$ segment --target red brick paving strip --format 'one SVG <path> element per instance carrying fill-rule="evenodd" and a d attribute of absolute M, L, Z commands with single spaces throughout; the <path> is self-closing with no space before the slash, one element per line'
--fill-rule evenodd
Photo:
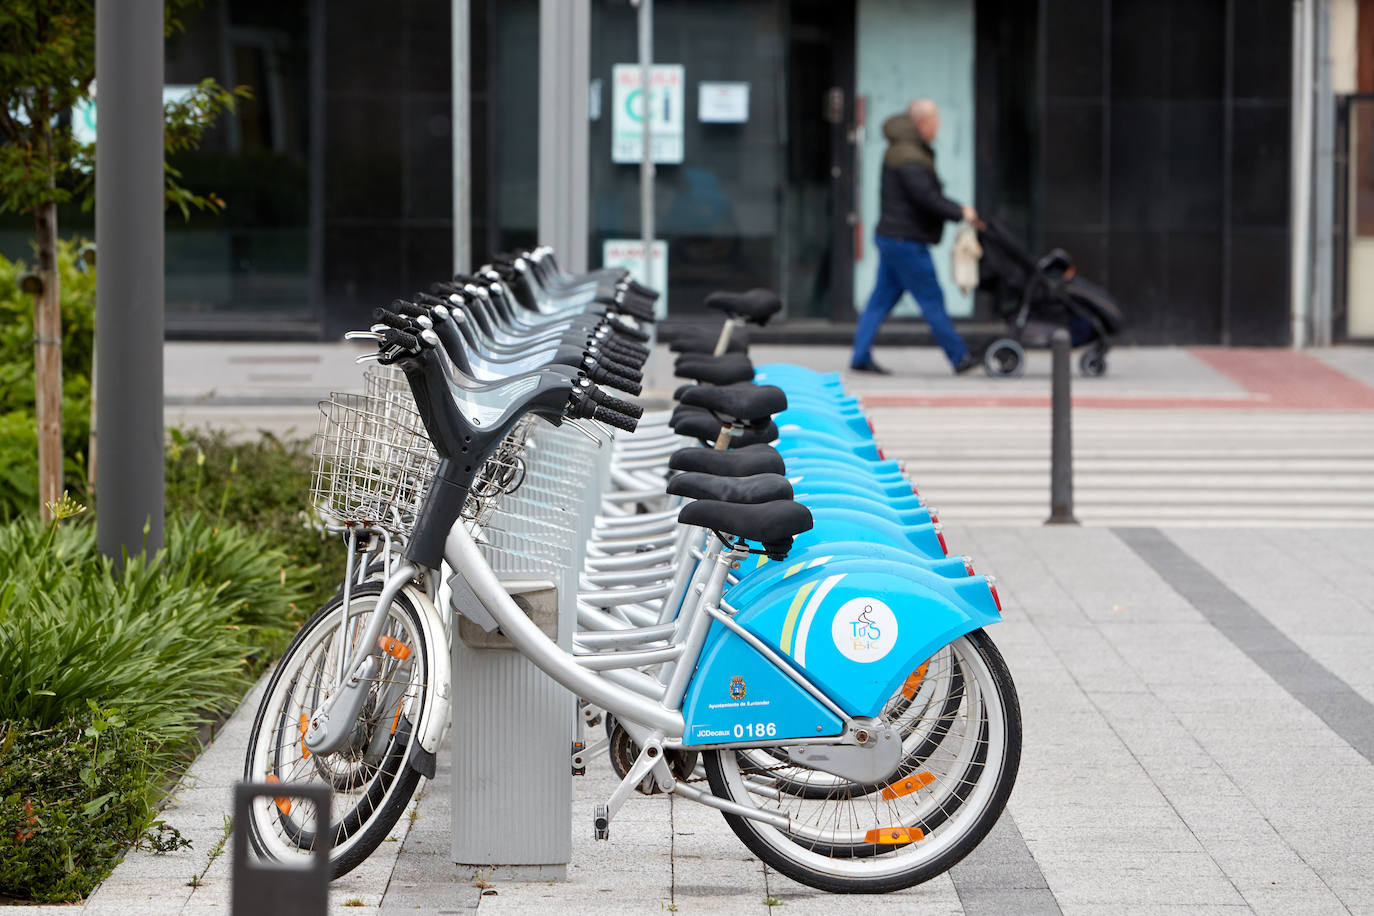
<path fill-rule="evenodd" d="M 1189 348 L 1191 355 L 1244 387 L 1250 396 L 1217 397 L 1157 396 L 1074 396 L 1075 407 L 1094 408 L 1297 409 L 1374 410 L 1374 389 L 1310 356 L 1293 350 L 1249 348 Z M 1039 395 L 936 395 L 870 394 L 860 396 L 865 407 L 1050 407 L 1050 397 Z"/>

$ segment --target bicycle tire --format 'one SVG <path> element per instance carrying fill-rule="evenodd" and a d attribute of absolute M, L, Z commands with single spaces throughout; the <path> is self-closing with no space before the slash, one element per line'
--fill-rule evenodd
<path fill-rule="evenodd" d="M 249 781 L 277 780 L 287 787 L 304 783 L 324 784 L 331 792 L 330 826 L 334 829 L 329 871 L 335 879 L 357 867 L 387 838 L 419 784 L 420 774 L 406 763 L 419 730 L 424 694 L 433 680 L 430 669 L 431 648 L 426 642 L 418 608 L 402 591 L 393 601 L 384 633 L 411 649 L 404 662 L 386 655 L 354 734 L 343 748 L 329 755 L 311 755 L 304 747 L 302 722 L 325 695 L 338 657 L 330 653 L 343 621 L 341 597 L 332 598 L 300 630 L 274 669 L 255 716 L 245 756 L 244 778 Z M 247 826 L 251 848 L 262 859 L 282 861 L 309 856 L 318 838 L 284 795 L 285 800 L 261 799 L 254 801 Z M 349 623 L 356 640 L 370 616 L 382 583 L 370 582 L 357 588 Z M 404 681 L 397 673 L 408 667 Z"/>
<path fill-rule="evenodd" d="M 886 893 L 922 883 L 947 871 L 981 842 L 1002 812 L 1013 787 L 1019 763 L 1022 737 L 1019 706 L 1009 671 L 992 641 L 980 629 L 952 643 L 966 681 L 964 728 L 946 732 L 946 743 L 961 735 L 959 754 L 968 754 L 948 780 L 953 791 L 925 793 L 924 789 L 887 801 L 872 792 L 857 800 L 840 797 L 820 803 L 768 791 L 751 791 L 733 749 L 704 754 L 704 765 L 712 792 L 721 799 L 761 809 L 769 807 L 794 819 L 787 831 L 747 817 L 722 812 L 728 824 L 745 845 L 771 868 L 801 883 L 832 893 Z M 844 818 L 823 807 L 848 804 L 852 808 Z M 890 831 L 908 831 L 901 840 L 884 837 Z M 817 827 L 807 825 L 813 816 Z"/>

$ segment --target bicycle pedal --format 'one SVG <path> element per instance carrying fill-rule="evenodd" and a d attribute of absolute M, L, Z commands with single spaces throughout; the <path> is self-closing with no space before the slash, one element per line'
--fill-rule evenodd
<path fill-rule="evenodd" d="M 610 833 L 610 825 L 609 810 L 606 804 L 597 804 L 595 808 L 593 828 L 593 835 L 595 840 L 608 840 Z"/>
<path fill-rule="evenodd" d="M 586 766 L 585 743 L 580 741 L 574 741 L 572 744 L 572 767 L 571 771 L 573 776 L 584 776 L 586 773 Z"/>

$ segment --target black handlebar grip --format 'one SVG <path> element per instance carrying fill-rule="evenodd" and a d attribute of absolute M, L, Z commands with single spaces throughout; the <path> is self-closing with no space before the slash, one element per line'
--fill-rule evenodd
<path fill-rule="evenodd" d="M 610 323 L 616 334 L 641 343 L 647 343 L 650 338 L 650 334 L 639 328 L 631 326 L 616 319 Z"/>
<path fill-rule="evenodd" d="M 643 415 L 643 407 L 628 401 L 623 400 L 609 394 L 600 388 L 593 387 L 588 390 L 588 397 L 600 405 L 631 417 L 637 420 Z"/>
<path fill-rule="evenodd" d="M 621 337 L 612 326 L 604 338 L 605 343 L 612 348 L 633 355 L 642 360 L 647 358 L 650 352 L 649 348 L 637 342 Z"/>
<path fill-rule="evenodd" d="M 396 299 L 391 302 L 392 311 L 404 315 L 412 317 L 428 316 L 428 311 L 412 302 L 400 299 Z"/>
<path fill-rule="evenodd" d="M 649 307 L 641 304 L 624 298 L 617 300 L 616 308 L 620 311 L 644 322 L 652 323 L 654 320 L 653 310 Z"/>
<path fill-rule="evenodd" d="M 597 383 L 611 387 L 634 396 L 640 395 L 642 389 L 641 385 L 637 382 L 627 378 L 598 365 L 593 367 L 588 373 L 588 377 Z"/>
<path fill-rule="evenodd" d="M 641 369 L 647 361 L 648 353 L 637 353 L 631 350 L 627 349 L 612 341 L 606 341 L 601 344 L 602 350 L 618 361 Z"/>
<path fill-rule="evenodd" d="M 621 362 L 606 354 L 602 354 L 597 361 L 609 371 L 619 375 L 633 382 L 641 382 L 643 377 L 642 372 L 635 368 Z"/>
<path fill-rule="evenodd" d="M 410 332 L 412 328 L 411 322 L 405 317 L 377 306 L 373 311 L 373 321 L 401 331 Z"/>
<path fill-rule="evenodd" d="M 417 292 L 414 294 L 416 302 L 424 303 L 430 306 L 450 306 L 449 300 L 424 292 Z"/>
<path fill-rule="evenodd" d="M 637 420 L 630 416 L 623 414 L 618 411 L 597 405 L 592 412 L 592 419 L 599 421 L 629 432 L 635 431 L 637 424 Z"/>
<path fill-rule="evenodd" d="M 652 302 L 659 298 L 659 292 L 640 283 L 632 279 L 629 283 L 628 288 L 635 293 L 648 299 Z"/>
<path fill-rule="evenodd" d="M 386 349 L 397 347 L 413 353 L 420 350 L 420 341 L 416 336 L 405 331 L 393 328 L 389 328 L 381 334 L 380 348 Z"/>

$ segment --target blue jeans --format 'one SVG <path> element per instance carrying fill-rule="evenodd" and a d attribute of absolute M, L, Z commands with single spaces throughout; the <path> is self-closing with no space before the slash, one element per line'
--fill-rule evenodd
<path fill-rule="evenodd" d="M 928 246 L 917 242 L 897 239 L 875 234 L 874 239 L 880 255 L 876 283 L 856 328 L 851 366 L 861 366 L 872 362 L 871 348 L 879 327 L 905 291 L 912 294 L 930 327 L 933 336 L 953 366 L 957 364 L 970 352 L 946 312 L 942 292 Z"/>

